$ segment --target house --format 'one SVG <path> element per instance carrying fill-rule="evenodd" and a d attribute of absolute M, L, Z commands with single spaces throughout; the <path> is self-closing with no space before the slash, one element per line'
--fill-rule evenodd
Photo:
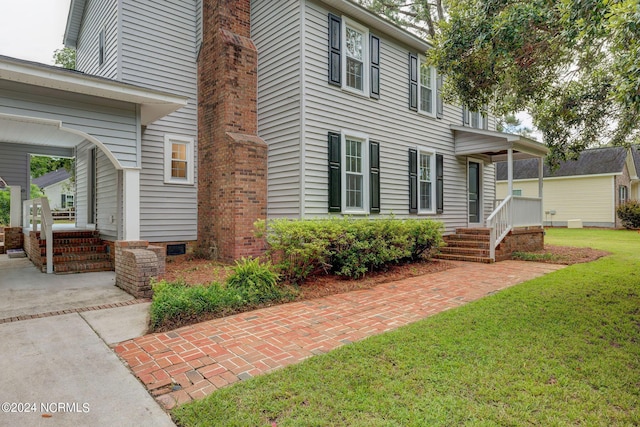
<path fill-rule="evenodd" d="M 368 217 L 392 214 L 401 218 L 432 218 L 443 222 L 449 235 L 461 228 L 501 225 L 493 240 L 496 245 L 515 225 L 541 225 L 541 218 L 506 224 L 494 211 L 496 161 L 546 156 L 546 147 L 527 138 L 496 132 L 494 117 L 443 102 L 440 96 L 441 78 L 433 69 L 422 66 L 429 44 L 349 0 L 233 1 L 214 0 L 141 2 L 132 0 L 71 0 L 64 44 L 77 49 L 77 73 L 4 57 L 0 59 L 0 145 L 10 156 L 0 158 L 0 175 L 21 184 L 24 179 L 19 161 L 25 152 L 75 157 L 77 227 L 95 229 L 118 258 L 118 242 L 145 242 L 173 251 L 193 247 L 225 260 L 260 254 L 263 244 L 252 232 L 255 219 L 270 217 L 312 218 L 333 215 Z"/>
<path fill-rule="evenodd" d="M 545 225 L 560 226 L 567 226 L 569 221 L 580 220 L 583 226 L 604 227 L 620 227 L 621 224 L 615 212 L 618 205 L 630 199 L 640 200 L 640 179 L 637 174 L 640 169 L 640 154 L 637 146 L 629 148 L 619 147 L 607 147 L 584 150 L 577 160 L 569 160 L 560 164 L 557 169 L 552 170 L 546 165 L 544 169 L 544 198 L 543 203 L 545 216 L 544 221 Z M 513 195 L 527 197 L 537 195 L 539 171 L 536 164 L 529 160 L 519 160 L 514 162 L 513 171 Z M 496 170 L 497 187 L 496 192 L 498 200 L 508 195 L 507 184 L 507 168 L 505 163 L 498 163 Z"/>
<path fill-rule="evenodd" d="M 32 179 L 31 183 L 37 186 L 42 190 L 44 194 L 49 200 L 50 208 L 54 210 L 64 210 L 74 207 L 74 200 L 75 192 L 71 182 L 71 175 L 66 169 L 62 168 L 49 172 L 37 178 Z"/>

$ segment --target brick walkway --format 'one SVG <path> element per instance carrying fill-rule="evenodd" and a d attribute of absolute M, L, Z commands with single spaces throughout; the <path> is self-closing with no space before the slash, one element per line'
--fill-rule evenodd
<path fill-rule="evenodd" d="M 559 269 L 564 266 L 518 261 L 506 261 L 494 264 L 455 263 L 456 268 L 436 273 L 380 285 L 375 288 L 276 306 L 205 322 L 168 332 L 149 335 L 121 343 L 114 350 L 126 361 L 134 373 L 165 408 L 170 409 L 176 405 L 201 398 L 226 385 L 295 363 L 314 355 L 321 354 L 348 343 L 388 331 L 474 300 L 508 287 Z"/>

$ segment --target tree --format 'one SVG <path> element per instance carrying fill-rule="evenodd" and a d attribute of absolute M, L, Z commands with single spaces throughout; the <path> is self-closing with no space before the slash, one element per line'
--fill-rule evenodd
<path fill-rule="evenodd" d="M 68 47 L 64 47 L 63 49 L 58 49 L 54 51 L 53 59 L 55 64 L 67 69 L 74 70 L 76 69 L 76 50 Z"/>
<path fill-rule="evenodd" d="M 531 128 L 524 126 L 520 120 L 513 114 L 510 114 L 497 118 L 496 129 L 501 132 L 516 134 L 527 137 L 531 137 L 533 132 Z"/>
<path fill-rule="evenodd" d="M 376 13 L 385 17 L 394 23 L 417 34 L 426 39 L 434 38 L 438 29 L 437 22 L 441 20 L 445 19 L 445 8 L 442 0 L 356 0 L 363 6 Z"/>
<path fill-rule="evenodd" d="M 462 100 L 472 110 L 490 104 L 499 116 L 527 110 L 550 149 L 549 163 L 553 165 L 576 156 L 589 145 L 609 143 L 616 145 L 628 144 L 637 139 L 640 126 L 640 0 L 451 0 L 447 11 L 448 19 L 440 21 L 434 37 L 434 48 L 428 52 L 428 60 L 446 76 L 444 92 L 448 99 Z"/>
<path fill-rule="evenodd" d="M 37 178 L 47 173 L 57 170 L 64 167 L 69 173 L 73 174 L 74 168 L 74 160 L 71 158 L 65 158 L 42 156 L 32 156 L 30 160 L 30 170 L 32 178 Z"/>

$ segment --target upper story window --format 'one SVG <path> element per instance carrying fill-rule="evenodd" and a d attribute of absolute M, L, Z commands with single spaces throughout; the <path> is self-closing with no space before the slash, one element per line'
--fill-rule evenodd
<path fill-rule="evenodd" d="M 435 85 L 436 83 L 435 68 L 428 66 L 421 60 L 420 65 L 419 92 L 420 101 L 419 99 L 419 111 L 432 115 L 435 114 L 436 94 Z"/>
<path fill-rule="evenodd" d="M 105 31 L 106 30 L 102 29 L 99 34 L 98 49 L 98 64 L 101 65 L 104 63 L 105 59 Z"/>
<path fill-rule="evenodd" d="M 470 127 L 480 129 L 488 129 L 488 119 L 487 115 L 479 111 L 469 111 L 467 107 L 463 107 L 462 114 L 463 124 Z"/>
<path fill-rule="evenodd" d="M 416 54 L 409 53 L 409 109 L 437 117 L 438 119 L 443 117 L 444 106 L 441 94 L 442 86 L 442 77 L 438 75 L 434 67 L 428 66 L 425 61 L 424 57 L 419 58 Z"/>
<path fill-rule="evenodd" d="M 329 83 L 340 87 L 345 90 L 378 99 L 379 95 L 380 65 L 380 41 L 378 37 L 370 34 L 367 28 L 348 19 L 329 14 Z"/>
<path fill-rule="evenodd" d="M 165 183 L 180 184 L 193 184 L 194 180 L 194 160 L 193 151 L 194 139 L 169 135 L 165 135 Z"/>

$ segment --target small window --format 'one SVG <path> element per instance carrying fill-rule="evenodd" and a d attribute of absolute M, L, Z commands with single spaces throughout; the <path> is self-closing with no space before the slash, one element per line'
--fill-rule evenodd
<path fill-rule="evenodd" d="M 61 205 L 60 205 L 62 209 L 65 209 L 74 207 L 74 195 L 72 194 L 61 194 Z"/>
<path fill-rule="evenodd" d="M 167 135 L 165 138 L 165 183 L 188 184 L 193 184 L 194 178 L 193 139 L 189 138 Z"/>
<path fill-rule="evenodd" d="M 513 189 L 512 191 L 512 195 L 515 196 L 520 196 L 518 197 L 522 196 L 522 189 Z"/>
<path fill-rule="evenodd" d="M 488 119 L 487 115 L 480 111 L 469 111 L 467 107 L 463 107 L 462 117 L 463 119 L 463 124 L 470 127 L 480 129 L 488 129 Z"/>
<path fill-rule="evenodd" d="M 100 31 L 99 36 L 99 41 L 98 60 L 98 64 L 101 65 L 104 63 L 105 57 L 105 33 L 104 29 Z"/>
<path fill-rule="evenodd" d="M 628 193 L 628 187 L 623 185 L 622 185 L 618 187 L 619 195 L 619 204 L 622 204 L 628 201 L 629 198 Z"/>

